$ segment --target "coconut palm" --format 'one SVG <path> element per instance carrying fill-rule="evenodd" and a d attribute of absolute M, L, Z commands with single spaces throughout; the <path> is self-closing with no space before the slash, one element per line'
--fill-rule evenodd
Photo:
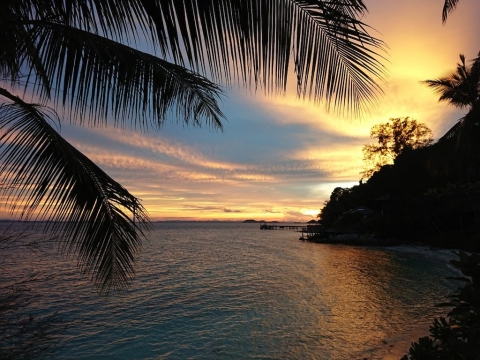
<path fill-rule="evenodd" d="M 477 182 L 480 175 L 480 169 L 477 165 L 479 156 L 478 151 L 478 132 L 480 121 L 480 56 L 472 61 L 470 65 L 466 65 L 465 55 L 460 55 L 461 62 L 457 64 L 457 69 L 443 77 L 433 80 L 423 81 L 426 85 L 434 89 L 435 92 L 440 95 L 439 101 L 445 101 L 459 108 L 465 108 L 468 110 L 467 114 L 458 120 L 439 140 L 433 155 L 438 157 L 436 160 L 437 164 L 449 164 L 447 168 L 449 172 L 457 174 L 459 182 Z M 446 153 L 441 151 L 446 149 L 455 150 Z"/>
<path fill-rule="evenodd" d="M 467 108 L 469 112 L 480 102 L 480 56 L 473 60 L 471 65 L 466 65 L 466 60 L 464 55 L 460 53 L 460 63 L 457 64 L 456 70 L 442 77 L 432 80 L 423 81 L 423 83 L 430 87 L 440 96 L 438 101 L 443 101 L 460 108 Z M 466 117 L 462 117 L 442 138 L 450 138 L 458 133 Z"/>
<path fill-rule="evenodd" d="M 457 71 L 440 78 L 433 80 L 429 80 L 423 81 L 426 85 L 434 89 L 434 91 L 440 95 L 439 101 L 446 101 L 453 105 L 461 108 L 468 107 L 470 112 L 470 118 L 474 118 L 472 109 L 478 107 L 478 103 L 480 91 L 480 52 L 479 57 L 472 61 L 472 66 L 468 67 L 465 62 L 465 57 L 462 53 L 460 56 L 461 63 L 457 64 Z M 444 24 L 447 21 L 448 15 L 455 9 L 460 0 L 445 0 L 442 13 L 442 20 Z M 451 138 L 460 131 L 464 121 L 467 116 L 460 119 L 441 139 L 447 139 Z"/>
<path fill-rule="evenodd" d="M 369 35 L 367 26 L 359 20 L 367 10 L 362 0 L 114 0 L 5 0 L 0 3 L 2 18 L 0 25 L 0 179 L 3 201 L 15 216 L 27 220 L 46 220 L 46 229 L 61 234 L 63 251 L 77 253 L 81 268 L 91 276 L 101 291 L 120 289 L 127 285 L 134 269 L 135 256 L 141 245 L 141 239 L 150 221 L 140 201 L 65 140 L 59 133 L 59 122 L 66 119 L 73 123 L 95 127 L 110 124 L 143 130 L 158 129 L 168 119 L 180 119 L 187 124 L 210 126 L 221 130 L 223 115 L 218 104 L 223 92 L 219 84 L 229 86 L 237 84 L 262 89 L 267 93 L 285 92 L 292 65 L 296 78 L 298 95 L 318 102 L 324 100 L 327 107 L 359 114 L 381 93 L 377 80 L 384 75 L 378 54 L 384 43 Z"/>
<path fill-rule="evenodd" d="M 466 63 L 465 56 L 460 53 L 460 61 L 457 65 L 456 71 L 450 73 L 437 79 L 423 81 L 423 83 L 432 88 L 436 93 L 440 95 L 439 100 L 447 102 L 457 107 L 462 108 L 466 107 L 471 108 L 480 100 L 480 57 L 472 61 L 472 65 L 468 66 Z"/>

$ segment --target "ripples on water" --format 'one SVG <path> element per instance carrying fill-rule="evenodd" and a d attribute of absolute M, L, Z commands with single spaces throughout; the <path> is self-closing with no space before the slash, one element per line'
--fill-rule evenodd
<path fill-rule="evenodd" d="M 371 359 L 398 358 L 406 352 L 411 341 L 428 332 L 428 327 L 434 316 L 442 315 L 445 310 L 433 308 L 455 286 L 443 278 L 453 275 L 445 263 L 421 255 L 381 249 L 314 244 L 298 241 L 298 234 L 291 231 L 260 231 L 257 224 L 227 223 L 165 223 L 156 223 L 140 257 L 135 278 L 128 291 L 106 297 L 96 295 L 91 284 L 84 280 L 70 261 L 66 261 L 48 246 L 35 253 L 23 250 L 4 255 L 2 280 L 5 284 L 15 279 L 20 279 L 34 270 L 54 278 L 37 284 L 32 291 L 39 295 L 33 309 L 43 313 L 58 312 L 59 316 L 75 322 L 62 336 L 62 345 L 54 356 L 59 359 L 235 359 L 241 358 L 270 359 Z"/>

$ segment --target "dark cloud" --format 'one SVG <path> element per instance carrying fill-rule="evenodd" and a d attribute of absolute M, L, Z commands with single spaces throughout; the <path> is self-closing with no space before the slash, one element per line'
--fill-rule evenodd
<path fill-rule="evenodd" d="M 304 217 L 302 218 L 309 216 L 304 214 L 303 213 L 295 211 L 289 211 L 287 212 L 286 213 L 286 214 L 291 216 L 298 217 Z"/>
<path fill-rule="evenodd" d="M 236 210 L 224 208 L 223 211 L 223 212 L 228 213 L 242 213 L 242 211 L 240 210 Z"/>
<path fill-rule="evenodd" d="M 210 206 L 183 206 L 185 207 L 178 208 L 178 210 L 182 210 L 197 211 L 206 211 L 204 210 L 211 211 L 218 211 L 222 209 L 220 207 Z"/>

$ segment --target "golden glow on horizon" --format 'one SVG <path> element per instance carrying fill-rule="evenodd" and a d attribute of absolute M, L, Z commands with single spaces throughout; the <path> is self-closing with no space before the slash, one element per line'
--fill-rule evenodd
<path fill-rule="evenodd" d="M 313 217 L 316 217 L 319 212 L 319 210 L 317 209 L 302 209 L 301 212 L 302 213 L 305 215 Z"/>

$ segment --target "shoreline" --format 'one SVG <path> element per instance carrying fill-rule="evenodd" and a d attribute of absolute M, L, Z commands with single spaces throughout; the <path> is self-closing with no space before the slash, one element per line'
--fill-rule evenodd
<path fill-rule="evenodd" d="M 397 239 L 392 238 L 382 239 L 375 238 L 373 234 L 343 234 L 320 239 L 316 238 L 311 239 L 299 238 L 303 241 L 320 244 L 333 244 L 353 246 L 382 248 L 384 249 L 401 252 L 421 254 L 427 257 L 434 258 L 447 262 L 458 258 L 453 252 L 464 252 L 471 255 L 471 251 L 468 251 L 457 248 L 433 247 L 427 244 L 419 242 L 414 242 L 410 243 Z"/>
<path fill-rule="evenodd" d="M 430 260 L 438 261 L 440 263 L 448 267 L 453 271 L 458 272 L 458 276 L 462 276 L 461 271 L 453 267 L 450 263 L 451 260 L 458 260 L 458 257 L 452 252 L 458 252 L 463 250 L 456 249 L 434 248 L 427 245 L 417 245 L 401 244 L 403 245 L 385 246 L 380 246 L 379 248 L 386 250 L 410 254 L 418 254 Z M 409 350 L 413 343 L 419 341 L 419 338 L 427 336 L 431 338 L 430 326 L 423 328 L 417 328 L 416 331 L 406 336 L 400 336 L 392 341 L 385 349 L 382 359 L 385 360 L 391 360 L 398 359 L 409 353 Z"/>
<path fill-rule="evenodd" d="M 463 251 L 459 249 L 450 249 L 436 248 L 430 247 L 426 245 L 415 245 L 401 244 L 403 245 L 383 246 L 380 247 L 388 250 L 402 252 L 407 253 L 411 253 L 420 254 L 426 257 L 431 258 L 442 261 L 448 263 L 452 260 L 459 259 L 454 253 L 455 252 Z"/>

